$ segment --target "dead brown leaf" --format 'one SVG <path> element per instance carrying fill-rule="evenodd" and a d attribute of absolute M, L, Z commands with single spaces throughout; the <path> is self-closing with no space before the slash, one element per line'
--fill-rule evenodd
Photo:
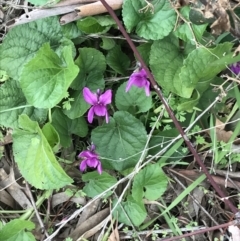
<path fill-rule="evenodd" d="M 216 137 L 218 141 L 222 141 L 226 143 L 228 142 L 231 137 L 233 133 L 232 131 L 226 131 L 224 130 L 225 126 L 225 124 L 218 119 L 216 119 L 215 126 L 216 133 Z M 207 131 L 208 135 L 210 132 L 211 131 Z"/>
<path fill-rule="evenodd" d="M 229 17 L 227 13 L 223 8 L 221 11 L 221 13 L 218 19 L 214 21 L 212 25 L 210 26 L 212 30 L 212 33 L 217 35 L 221 34 L 221 33 L 226 31 L 230 31 L 231 25 L 230 27 L 230 22 Z"/>
<path fill-rule="evenodd" d="M 79 204 L 84 205 L 86 204 L 86 201 L 84 197 L 72 197 L 72 198 L 68 196 L 65 192 L 60 192 L 62 193 L 57 193 L 52 196 L 52 206 L 53 208 L 58 205 L 67 201 L 70 200 L 70 202 L 74 202 Z"/>
<path fill-rule="evenodd" d="M 93 215 L 95 214 L 99 206 L 101 200 L 99 199 L 97 199 L 85 208 L 84 209 L 79 218 L 77 225 L 79 225 L 84 222 Z"/>
<path fill-rule="evenodd" d="M 75 230 L 74 231 L 70 233 L 70 238 L 71 238 L 75 241 L 84 234 L 88 231 L 92 229 L 105 219 L 109 214 L 110 209 L 109 208 L 105 208 L 107 209 L 104 209 L 87 219 L 86 221 L 77 226 Z M 96 233 L 98 231 L 97 229 Z M 85 238 L 85 235 L 84 236 Z"/>
<path fill-rule="evenodd" d="M 205 18 L 211 18 L 215 17 L 216 19 L 211 26 L 212 32 L 214 34 L 221 34 L 221 33 L 226 31 L 230 31 L 231 28 L 230 21 L 227 11 L 231 7 L 228 1 L 226 0 L 221 0 L 217 1 L 208 1 L 206 5 L 205 4 L 205 9 L 203 10 L 203 14 Z"/>
<path fill-rule="evenodd" d="M 14 199 L 0 186 L 0 202 L 1 202 L 13 208 L 14 206 Z"/>
<path fill-rule="evenodd" d="M 32 204 L 31 203 L 24 192 L 23 191 L 24 187 L 23 189 L 15 180 L 13 168 L 10 169 L 10 173 L 8 176 L 7 174 L 3 168 L 1 168 L 0 171 L 0 186 L 1 186 L 9 192 L 9 193 L 22 208 L 25 209 L 32 208 Z"/>
<path fill-rule="evenodd" d="M 107 217 L 102 221 L 102 222 L 95 226 L 91 229 L 84 233 L 81 238 L 85 238 L 86 239 L 91 237 L 96 234 L 98 235 L 97 232 L 105 225 Z M 78 241 L 82 240 L 80 239 L 76 240 Z M 101 236 L 100 239 L 101 241 Z"/>

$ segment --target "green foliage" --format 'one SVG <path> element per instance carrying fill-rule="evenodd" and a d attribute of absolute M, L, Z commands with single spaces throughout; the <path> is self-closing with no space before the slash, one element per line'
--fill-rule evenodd
<path fill-rule="evenodd" d="M 55 129 L 51 123 L 47 123 L 43 126 L 42 130 L 42 134 L 43 133 L 48 142 L 51 147 L 52 148 L 57 147 L 60 141 L 59 135 L 57 131 Z"/>
<path fill-rule="evenodd" d="M 123 83 L 118 89 L 116 95 L 116 100 L 115 98 L 117 108 L 120 110 L 127 111 L 134 114 L 140 112 L 145 112 L 149 110 L 152 106 L 152 98 L 147 96 L 146 96 L 145 92 L 143 88 L 138 88 L 134 86 L 132 86 L 130 90 L 126 93 L 125 88 L 126 90 L 126 83 Z"/>
<path fill-rule="evenodd" d="M 71 98 L 74 99 L 74 102 L 71 103 L 71 108 L 66 109 L 66 107 L 63 111 L 64 114 L 69 118 L 73 120 L 77 118 L 82 117 L 84 113 L 88 110 L 90 105 L 84 100 L 82 90 L 76 90 L 71 93 Z"/>
<path fill-rule="evenodd" d="M 94 171 L 89 173 L 83 174 L 82 179 L 86 184 L 83 190 L 89 197 L 94 197 L 102 193 L 112 186 L 117 182 L 116 178 L 105 172 L 103 172 L 100 176 L 98 172 Z M 104 195 L 105 198 L 112 193 L 110 192 Z"/>
<path fill-rule="evenodd" d="M 104 55 L 99 51 L 93 48 L 79 48 L 79 55 L 75 62 L 78 67 L 79 67 L 80 71 L 78 75 L 73 82 L 71 87 L 77 91 L 73 91 L 70 96 L 75 100 L 71 105 L 71 109 L 65 109 L 64 112 L 70 119 L 74 119 L 80 117 L 85 113 L 89 107 L 89 104 L 87 104 L 83 97 L 82 91 L 83 87 L 88 86 L 91 90 L 95 91 L 98 89 L 104 89 L 105 84 L 104 82 L 103 73 L 106 68 L 106 61 Z"/>
<path fill-rule="evenodd" d="M 120 74 L 125 75 L 130 64 L 130 61 L 128 57 L 125 53 L 124 54 L 119 46 L 115 46 L 115 47 L 111 49 L 108 53 L 106 57 L 107 64 L 115 71 Z"/>
<path fill-rule="evenodd" d="M 185 20 L 186 22 L 183 24 L 179 25 L 175 32 L 174 33 L 175 35 L 186 42 L 189 41 L 193 43 L 193 44 L 197 44 L 195 40 L 200 41 L 205 30 L 207 26 L 207 24 L 196 25 L 189 22 L 189 17 L 190 7 L 188 6 L 183 6 L 185 7 L 181 8 L 180 13 Z"/>
<path fill-rule="evenodd" d="M 210 49 L 205 48 L 207 47 L 200 47 L 191 52 L 188 56 L 183 62 L 183 66 L 179 75 L 179 81 L 178 83 L 174 81 L 175 86 L 179 88 L 177 92 L 181 97 L 190 98 L 193 90 L 196 87 L 201 93 L 207 89 L 210 84 L 210 80 L 214 78 L 220 71 L 226 68 L 226 64 L 233 63 L 230 59 L 227 61 L 227 53 L 229 53 L 232 47 L 232 43 L 226 43 L 217 46 L 217 47 Z M 219 57 L 223 60 L 222 62 L 219 61 Z M 203 84 L 201 87 L 197 84 Z"/>
<path fill-rule="evenodd" d="M 145 219 L 147 215 L 147 213 L 144 206 L 142 202 L 139 202 L 134 199 L 133 196 L 129 195 L 128 196 L 126 202 L 123 202 L 117 206 L 113 213 L 113 216 L 119 220 L 119 222 L 123 223 L 130 226 L 133 224 L 133 225 L 138 227 Z M 117 201 L 113 202 L 113 207 L 115 206 L 116 202 Z"/>
<path fill-rule="evenodd" d="M 17 127 L 18 123 L 17 124 L 19 115 L 24 114 L 28 115 L 32 120 L 36 120 L 37 121 L 41 124 L 45 122 L 47 115 L 47 110 L 45 109 L 37 109 L 29 105 L 28 104 L 24 95 L 18 83 L 14 80 L 9 80 L 5 82 L 5 83 L 1 85 L 0 92 L 0 115 L 1 125 L 5 125 L 3 126 L 8 127 L 14 128 Z"/>
<path fill-rule="evenodd" d="M 168 91 L 177 92 L 177 86 L 174 85 L 175 79 L 177 83 L 178 78 L 182 65 L 184 57 L 185 59 L 186 54 L 179 49 L 178 39 L 174 37 L 167 37 L 162 40 L 156 41 L 155 40 L 152 46 L 150 54 L 150 66 L 153 74 L 156 80 L 162 88 Z"/>
<path fill-rule="evenodd" d="M 210 31 L 214 18 L 205 18 L 197 9 L 201 9 L 200 1 L 184 7 L 174 5 L 170 0 L 124 0 L 122 9 L 115 12 L 123 22 L 134 44 L 160 86 L 151 86 L 151 95 L 147 97 L 143 87 L 150 79 L 143 76 L 137 76 L 132 88 L 126 93 L 126 81 L 133 72 L 143 67 L 129 46 L 112 17 L 106 14 L 82 18 L 76 22 L 61 26 L 58 17 L 47 18 L 14 27 L 6 34 L 0 47 L 0 139 L 4 146 L 5 137 L 12 133 L 14 161 L 24 179 L 31 184 L 32 189 L 50 190 L 64 188 L 69 195 L 107 198 L 113 209 L 118 201 L 113 217 L 128 226 L 157 228 L 154 219 L 146 222 L 147 213 L 143 199 L 160 202 L 166 207 L 158 209 L 175 236 L 181 233 L 176 219 L 170 211 L 206 178 L 202 175 L 167 205 L 162 197 L 167 188 L 168 178 L 161 168 L 170 164 L 181 166 L 189 164 L 190 153 L 174 124 L 172 120 L 172 114 L 167 112 L 165 106 L 156 93 L 158 87 L 162 90 L 165 100 L 171 108 L 180 124 L 185 128 L 191 126 L 186 134 L 197 146 L 198 151 L 214 151 L 214 164 L 220 169 L 238 161 L 240 154 L 236 152 L 233 142 L 240 132 L 239 115 L 240 97 L 237 85 L 238 80 L 230 70 L 231 64 L 240 61 L 240 55 L 234 52 L 236 40 L 232 33 L 236 26 L 231 26 L 230 32 L 213 35 Z M 34 227 L 33 223 L 17 219 L 0 228 L 0 241 L 35 240 L 31 232 Z M 91 124 L 87 123 L 87 112 L 90 107 L 83 95 L 84 86 L 96 93 L 112 90 L 112 100 L 104 94 L 98 100 L 91 95 L 92 103 L 91 110 L 97 118 Z M 220 141 L 216 138 L 215 117 L 224 122 L 230 120 L 236 122 L 225 126 L 233 131 L 228 144 Z M 83 160 L 74 160 L 80 152 L 85 152 L 88 166 L 87 173 L 81 173 L 76 166 Z M 47 0 L 29 0 L 34 5 L 47 5 L 55 3 Z M 92 171 L 95 162 L 101 162 L 103 170 L 101 175 L 96 171 Z M 65 187 L 73 182 L 71 178 L 74 172 L 75 184 L 81 181 L 81 189 L 77 191 L 78 185 Z M 146 165 L 135 173 L 132 169 L 139 163 Z M 102 116 L 109 114 L 109 123 L 104 122 Z M 210 138 L 201 132 L 210 129 Z M 221 94 L 220 104 L 214 100 Z M 39 204 L 38 191 L 36 190 L 36 203 Z M 0 156 L 6 154 L 1 147 Z M 28 211 L 22 218 L 29 217 Z M 122 186 L 116 186 L 118 179 Z M 222 74 L 228 74 L 227 80 Z M 65 158 L 70 152 L 71 158 Z M 131 236 L 136 239 L 136 232 Z M 207 109 L 214 101 L 214 105 Z"/>
<path fill-rule="evenodd" d="M 111 26 L 115 25 L 115 21 L 109 16 L 97 16 L 95 17 L 87 17 L 80 20 L 77 23 L 78 28 L 83 32 L 87 34 L 106 33 L 111 27 Z"/>
<path fill-rule="evenodd" d="M 51 148 L 47 140 L 39 126 L 37 122 L 30 120 L 27 115 L 21 115 L 19 118 L 19 129 L 15 129 L 13 135 L 13 148 L 15 159 L 22 175 L 30 184 L 39 189 L 50 189 L 59 188 L 71 183 L 72 179 L 64 172 L 60 165 L 57 161 Z"/>
<path fill-rule="evenodd" d="M 156 40 L 161 39 L 168 35 L 174 27 L 176 20 L 176 14 L 174 10 L 171 6 L 168 0 L 161 1 L 155 0 L 151 2 L 154 7 L 153 13 L 150 8 L 145 8 L 147 3 L 143 0 L 126 0 L 123 4 L 123 17 L 124 23 L 128 31 L 131 32 L 136 27 L 136 33 L 141 37 L 147 39 Z"/>
<path fill-rule="evenodd" d="M 137 48 L 143 59 L 148 66 L 149 64 L 150 51 L 151 49 L 152 43 L 146 43 L 139 45 Z"/>
<path fill-rule="evenodd" d="M 78 37 L 83 35 L 84 34 L 80 31 L 74 21 L 73 23 L 71 23 L 64 25 L 61 26 L 61 29 L 64 37 L 69 40 L 72 39 L 74 39 Z"/>
<path fill-rule="evenodd" d="M 25 64 L 32 58 L 42 45 L 49 42 L 50 46 L 58 46 L 60 41 L 63 36 L 59 22 L 57 17 L 51 17 L 32 22 L 22 25 L 17 26 L 11 29 L 4 40 L 2 45 L 0 47 L 0 69 L 6 70 L 8 75 L 14 79 L 18 79 Z M 27 43 L 27 48 L 25 47 Z"/>
<path fill-rule="evenodd" d="M 88 131 L 88 127 L 85 119 L 82 117 L 77 118 L 73 120 L 68 118 L 60 109 L 55 109 L 52 116 L 52 124 L 57 131 L 60 138 L 60 142 L 63 147 L 69 147 L 71 143 L 72 139 L 71 134 L 75 134 L 81 137 L 85 137 L 87 135 Z"/>
<path fill-rule="evenodd" d="M 35 239 L 32 233 L 28 232 L 35 228 L 35 224 L 30 221 L 22 220 L 18 219 L 14 219 L 5 225 L 0 231 L 0 241 L 14 241 L 18 240 L 31 241 L 35 241 Z"/>
<path fill-rule="evenodd" d="M 102 37 L 102 42 L 100 46 L 101 48 L 105 50 L 109 50 L 113 48 L 115 45 L 116 44 L 114 40 L 110 38 L 104 37 Z"/>
<path fill-rule="evenodd" d="M 66 95 L 68 89 L 70 85 L 78 73 L 79 69 L 74 63 L 72 57 L 72 52 L 70 47 L 64 47 L 62 55 L 63 59 L 59 58 L 57 54 L 51 49 L 49 44 L 44 44 L 42 48 L 38 51 L 34 58 L 27 63 L 24 67 L 21 75 L 20 82 L 21 87 L 26 98 L 29 103 L 36 107 L 41 108 L 52 108 L 62 100 Z"/>
<path fill-rule="evenodd" d="M 9 79 L 9 76 L 8 76 L 6 71 L 0 70 L 0 83 L 3 82 L 4 82 Z"/>
<path fill-rule="evenodd" d="M 144 198 L 148 199 L 149 200 L 155 200 L 159 198 L 165 192 L 168 183 L 167 178 L 165 174 L 162 170 L 158 164 L 151 164 L 141 170 L 134 178 L 132 190 L 132 196 L 133 196 L 135 200 L 140 201 Z"/>
<path fill-rule="evenodd" d="M 171 129 L 159 132 L 156 132 L 151 138 L 149 144 L 149 154 L 152 155 L 156 155 L 171 142 L 172 139 L 178 135 L 178 133 L 177 129 L 173 128 L 171 128 Z M 171 162 L 175 162 L 181 160 L 187 154 L 182 150 L 181 146 L 183 142 L 183 140 L 179 140 L 179 141 L 173 143 L 165 153 L 160 156 L 161 157 L 159 161 L 161 163 L 166 163 L 166 161 Z"/>
<path fill-rule="evenodd" d="M 106 61 L 104 55 L 99 51 L 93 48 L 81 48 L 77 51 L 79 51 L 79 55 L 75 62 L 78 67 L 79 67 L 80 71 L 78 75 L 72 84 L 71 87 L 76 90 L 80 90 L 85 86 L 89 87 L 90 88 L 95 91 L 99 88 L 104 88 L 104 84 L 103 73 L 106 69 Z"/>
<path fill-rule="evenodd" d="M 240 56 L 232 57 L 232 53 L 230 51 L 232 47 L 232 43 L 226 43 L 219 45 L 214 48 L 207 48 L 203 46 L 193 50 L 188 45 L 184 51 L 180 50 L 178 40 L 173 37 L 168 37 L 163 40 L 155 41 L 152 46 L 150 56 L 150 65 L 157 82 L 166 90 L 174 93 L 184 98 L 192 98 L 189 100 L 182 100 L 177 110 L 188 110 L 194 107 L 198 103 L 200 96 L 210 85 L 211 80 L 222 70 L 226 68 L 226 64 L 230 64 L 239 60 L 240 60 Z"/>
<path fill-rule="evenodd" d="M 113 118 L 110 118 L 110 123 L 100 126 L 96 128 L 92 131 L 91 138 L 93 142 L 97 147 L 97 151 L 101 157 L 101 160 L 104 168 L 114 169 L 120 171 L 126 170 L 128 168 L 133 167 L 138 162 L 139 158 L 144 150 L 144 148 L 147 138 L 147 134 L 145 129 L 142 123 L 137 119 L 129 113 L 124 111 L 118 111 L 114 113 Z"/>

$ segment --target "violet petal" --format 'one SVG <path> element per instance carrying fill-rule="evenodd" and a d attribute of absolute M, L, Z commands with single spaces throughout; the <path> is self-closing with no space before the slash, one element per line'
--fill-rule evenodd
<path fill-rule="evenodd" d="M 93 105 L 97 104 L 98 100 L 97 94 L 91 92 L 89 88 L 85 87 L 84 86 L 83 92 L 83 96 L 85 101 L 90 104 Z"/>
<path fill-rule="evenodd" d="M 99 162 L 100 161 L 96 158 L 90 158 L 92 159 L 87 159 L 87 164 L 89 167 L 96 168 Z"/>
<path fill-rule="evenodd" d="M 145 90 L 146 96 L 150 96 L 150 84 L 148 80 L 145 85 Z"/>
<path fill-rule="evenodd" d="M 78 158 L 83 157 L 81 158 L 86 158 L 88 156 L 88 152 L 89 152 L 87 149 L 86 151 L 82 151 L 78 156 Z"/>
<path fill-rule="evenodd" d="M 230 67 L 230 68 L 234 74 L 238 75 L 240 72 L 240 62 L 239 62 L 232 64 Z"/>
<path fill-rule="evenodd" d="M 80 171 L 83 171 L 81 172 L 85 171 L 85 170 L 87 167 L 87 161 L 85 160 L 83 160 L 80 165 Z"/>
<path fill-rule="evenodd" d="M 138 73 L 144 78 L 147 78 L 147 71 L 146 73 L 145 69 L 141 69 Z"/>
<path fill-rule="evenodd" d="M 87 159 L 92 158 L 96 158 L 99 156 L 97 154 L 91 151 L 86 150 L 86 151 L 81 152 L 78 157 L 86 158 Z"/>
<path fill-rule="evenodd" d="M 98 116 L 105 116 L 107 111 L 107 108 L 105 106 L 101 105 L 97 105 L 95 106 L 94 107 L 94 113 Z"/>
<path fill-rule="evenodd" d="M 125 91 L 128 92 L 133 84 L 134 84 L 135 79 L 134 79 L 130 77 L 130 78 L 127 84 Z"/>
<path fill-rule="evenodd" d="M 94 106 L 93 106 L 89 109 L 88 114 L 88 122 L 91 123 L 93 122 L 94 112 Z"/>
<path fill-rule="evenodd" d="M 110 104 L 112 99 L 112 90 L 107 90 L 106 92 L 101 95 L 100 94 L 99 101 L 99 102 L 104 105 Z"/>
<path fill-rule="evenodd" d="M 99 163 L 97 167 L 97 170 L 99 174 L 102 174 L 102 166 L 100 160 Z"/>

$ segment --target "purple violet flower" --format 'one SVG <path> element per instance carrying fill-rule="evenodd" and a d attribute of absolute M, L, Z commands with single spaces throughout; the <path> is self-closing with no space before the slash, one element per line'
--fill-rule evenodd
<path fill-rule="evenodd" d="M 94 115 L 94 114 L 98 116 L 105 116 L 106 120 L 106 123 L 110 122 L 109 121 L 109 117 L 106 105 L 111 103 L 112 95 L 112 90 L 107 90 L 105 93 L 101 94 L 100 90 L 96 90 L 98 91 L 96 93 L 92 93 L 89 88 L 85 87 L 84 86 L 83 92 L 83 96 L 86 102 L 92 105 L 93 106 L 89 109 L 88 116 L 88 122 L 91 123 L 92 123 Z"/>
<path fill-rule="evenodd" d="M 150 94 L 150 83 L 147 79 L 147 74 L 145 70 L 146 69 L 141 69 L 141 70 L 137 72 L 133 72 L 130 77 L 126 87 L 126 92 L 128 92 L 132 85 L 134 85 L 140 88 L 144 88 L 145 90 L 146 96 L 149 96 Z"/>
<path fill-rule="evenodd" d="M 95 145 L 92 144 L 90 148 L 90 150 L 86 150 L 81 152 L 78 156 L 78 158 L 83 158 L 83 160 L 80 165 L 80 171 L 85 171 L 87 167 L 96 168 L 97 168 L 98 173 L 100 174 L 102 173 L 102 169 L 101 162 L 100 162 L 98 154 L 96 154 L 95 149 Z"/>
<path fill-rule="evenodd" d="M 240 62 L 236 62 L 238 63 L 235 63 L 231 65 L 230 66 L 231 71 L 235 74 L 238 75 L 240 72 Z"/>

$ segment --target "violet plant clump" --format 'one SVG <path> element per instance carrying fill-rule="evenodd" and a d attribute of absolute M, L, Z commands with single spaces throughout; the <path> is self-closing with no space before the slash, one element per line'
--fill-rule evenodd
<path fill-rule="evenodd" d="M 216 30 L 222 30 L 220 21 L 211 22 L 203 15 L 200 22 L 190 16 L 196 11 L 194 4 L 179 5 L 177 12 L 171 1 L 163 0 L 160 5 L 158 0 L 152 1 L 153 5 L 144 0 L 120 0 L 119 9 L 116 16 L 112 13 L 113 19 L 106 13 L 99 16 L 89 16 L 76 22 L 72 22 L 68 27 L 60 25 L 58 16 L 40 19 L 35 22 L 12 28 L 0 40 L 0 124 L 0 144 L 8 148 L 0 148 L 0 158 L 9 149 L 14 156 L 11 161 L 26 181 L 28 191 L 45 201 L 40 205 L 37 211 L 48 210 L 47 204 L 51 195 L 69 187 L 72 195 L 85 195 L 89 201 L 97 196 L 104 200 L 108 199 L 109 203 L 99 202 L 99 210 L 112 205 L 111 214 L 121 225 L 139 228 L 146 224 L 146 219 L 149 215 L 145 200 L 168 202 L 166 193 L 173 192 L 174 188 L 169 183 L 168 173 L 161 168 L 170 165 L 176 160 L 177 170 L 184 169 L 189 161 L 197 171 L 200 165 L 205 175 L 198 178 L 193 185 L 198 185 L 207 178 L 223 201 L 230 207 L 229 212 L 225 215 L 224 205 L 218 204 L 212 213 L 221 213 L 222 217 L 221 222 L 227 220 L 231 209 L 236 218 L 239 211 L 238 199 L 228 200 L 208 172 L 214 166 L 229 169 L 229 165 L 240 160 L 240 154 L 231 152 L 231 148 L 216 131 L 206 135 L 204 130 L 213 129 L 219 120 L 224 121 L 227 126 L 232 139 L 236 139 L 239 124 L 232 116 L 238 103 L 239 88 L 220 74 L 228 68 L 236 78 L 240 75 L 240 57 L 237 46 L 239 38 L 234 21 L 228 21 L 227 30 L 219 35 Z M 9 239 L 13 239 L 17 231 L 20 238 L 30 234 L 30 220 L 25 221 L 21 218 L 5 225 L 0 231 L 0 237 L 11 230 L 13 234 Z M 49 236 L 44 232 L 48 240 L 68 230 L 59 230 L 77 214 L 73 209 L 73 214 Z M 202 163 L 200 151 L 206 153 L 213 151 L 214 161 Z M 74 165 L 71 157 L 77 155 L 77 175 L 68 169 Z M 169 210 L 167 219 L 176 220 L 176 211 Z M 57 217 L 54 209 L 50 209 L 51 224 Z M 151 224 L 155 230 L 156 222 L 161 226 L 168 220 L 161 219 Z M 231 6 L 238 18 L 240 8 L 237 4 Z M 176 209 L 185 211 L 183 202 L 178 202 Z M 1 209 L 13 209 L 7 204 L 0 202 Z M 180 228 L 167 236 L 181 235 Z M 240 166 L 236 163 L 235 168 L 236 173 L 240 170 Z M 230 190 L 233 195 L 238 194 L 233 188 Z M 163 16 L 168 16 L 162 21 L 156 21 Z M 210 1 L 213 8 L 217 1 Z M 186 139 L 185 131 L 192 138 Z M 178 140 L 178 133 L 182 135 L 182 140 Z M 230 153 L 227 157 L 223 149 Z M 36 176 L 36 166 L 40 168 Z M 18 228 L 12 231 L 13 224 Z M 153 6 L 154 12 L 147 8 Z M 29 31 L 33 35 L 29 39 Z M 237 124 L 233 125 L 225 119 Z"/>
<path fill-rule="evenodd" d="M 136 86 L 140 88 L 144 88 L 145 90 L 146 96 L 150 96 L 150 83 L 147 78 L 147 74 L 144 68 L 139 71 L 135 72 L 134 71 L 131 75 L 127 84 L 126 88 L 126 92 L 128 92 L 130 89 L 132 85 Z"/>
<path fill-rule="evenodd" d="M 98 155 L 95 151 L 95 145 L 92 144 L 89 150 L 82 151 L 78 156 L 78 158 L 83 158 L 82 162 L 80 163 L 80 167 L 79 167 L 82 172 L 86 170 L 87 168 L 88 167 L 93 168 L 97 168 L 98 173 L 101 174 L 102 172 L 102 166 Z"/>
<path fill-rule="evenodd" d="M 88 122 L 91 123 L 92 123 L 94 115 L 94 114 L 98 116 L 105 116 L 106 120 L 106 123 L 110 122 L 109 121 L 109 116 L 107 108 L 107 105 L 111 103 L 112 99 L 112 90 L 108 90 L 105 92 L 101 94 L 100 90 L 98 89 L 96 93 L 91 92 L 89 88 L 85 87 L 84 86 L 83 92 L 83 96 L 85 101 L 91 105 L 92 105 L 88 112 Z"/>

